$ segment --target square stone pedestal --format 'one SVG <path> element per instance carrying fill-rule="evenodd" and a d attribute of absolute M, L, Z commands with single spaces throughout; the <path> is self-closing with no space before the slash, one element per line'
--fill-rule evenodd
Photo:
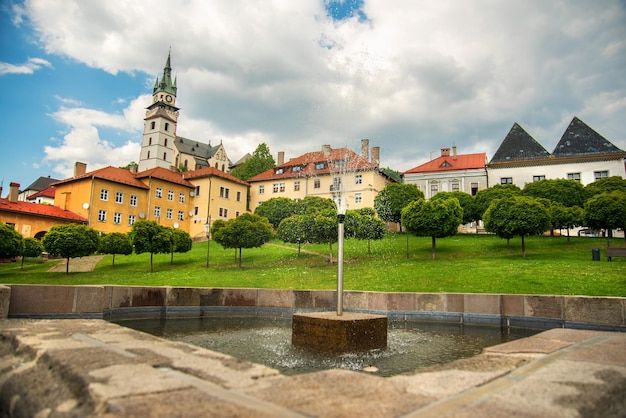
<path fill-rule="evenodd" d="M 387 347 L 387 316 L 346 312 L 339 316 L 334 312 L 316 312 L 310 313 L 294 314 L 292 322 L 292 345 L 297 347 L 320 352 L 336 353 L 366 351 L 372 349 L 383 349 Z"/>

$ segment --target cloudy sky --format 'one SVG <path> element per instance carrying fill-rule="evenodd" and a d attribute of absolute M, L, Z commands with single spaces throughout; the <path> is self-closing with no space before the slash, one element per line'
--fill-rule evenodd
<path fill-rule="evenodd" d="M 232 162 L 266 142 L 274 156 L 284 150 L 287 159 L 321 148 L 323 144 L 360 150 L 360 138 L 369 138 L 372 146 L 381 146 L 381 166 L 405 171 L 439 155 L 441 148 L 456 145 L 459 153 L 485 152 L 491 158 L 515 121 L 551 152 L 575 115 L 617 146 L 626 150 L 626 2 L 622 0 L 436 0 L 253 0 L 153 0 L 149 2 L 121 0 L 1 0 L 0 5 L 0 81 L 4 97 L 0 102 L 3 124 L 0 174 L 6 195 L 9 181 L 20 182 L 23 188 L 40 176 L 71 177 L 74 161 L 87 162 L 89 171 L 107 165 L 121 166 L 138 160 L 144 114 L 156 76 L 162 72 L 170 47 L 173 71 L 178 79 L 179 135 L 214 144 L 222 141 Z"/>

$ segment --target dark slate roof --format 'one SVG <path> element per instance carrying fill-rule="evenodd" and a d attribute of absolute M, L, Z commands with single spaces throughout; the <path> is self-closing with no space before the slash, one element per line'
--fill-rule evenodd
<path fill-rule="evenodd" d="M 607 154 L 624 152 L 591 128 L 578 118 L 574 117 L 563 135 L 553 151 L 555 157 L 588 155 Z"/>
<path fill-rule="evenodd" d="M 200 142 L 187 138 L 177 136 L 175 141 L 175 145 L 179 152 L 201 158 L 205 160 L 212 158 L 219 149 L 220 145 L 214 146 Z"/>
<path fill-rule="evenodd" d="M 551 154 L 517 123 L 514 124 L 494 155 L 490 163 L 542 159 L 549 158 Z"/>
<path fill-rule="evenodd" d="M 49 177 L 40 177 L 34 182 L 25 189 L 23 190 L 28 190 L 41 191 L 47 189 L 53 183 L 58 181 L 60 180 L 56 179 Z"/>

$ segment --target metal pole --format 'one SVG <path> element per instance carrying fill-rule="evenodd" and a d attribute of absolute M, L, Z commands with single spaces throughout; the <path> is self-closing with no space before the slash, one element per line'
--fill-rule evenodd
<path fill-rule="evenodd" d="M 205 226 L 207 239 L 207 250 L 206 265 L 207 269 L 209 266 L 210 246 L 210 215 L 207 219 L 207 222 Z"/>
<path fill-rule="evenodd" d="M 344 230 L 344 226 L 345 214 L 338 214 L 338 269 L 337 292 L 337 315 L 340 316 L 343 314 L 343 259 Z"/>

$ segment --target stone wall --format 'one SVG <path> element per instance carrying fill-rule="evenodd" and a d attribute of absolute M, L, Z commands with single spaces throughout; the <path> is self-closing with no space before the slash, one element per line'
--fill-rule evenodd
<path fill-rule="evenodd" d="M 59 318 L 111 318 L 117 315 L 151 316 L 202 315 L 209 311 L 227 308 L 276 308 L 293 311 L 334 310 L 336 306 L 336 291 L 328 291 L 155 287 L 95 286 L 0 285 L 0 317 Z M 385 293 L 354 291 L 345 291 L 344 296 L 344 310 L 385 313 L 394 319 L 453 322 L 545 329 L 559 327 L 597 329 L 626 331 L 626 298 L 540 295 L 456 294 L 444 293 Z"/>

